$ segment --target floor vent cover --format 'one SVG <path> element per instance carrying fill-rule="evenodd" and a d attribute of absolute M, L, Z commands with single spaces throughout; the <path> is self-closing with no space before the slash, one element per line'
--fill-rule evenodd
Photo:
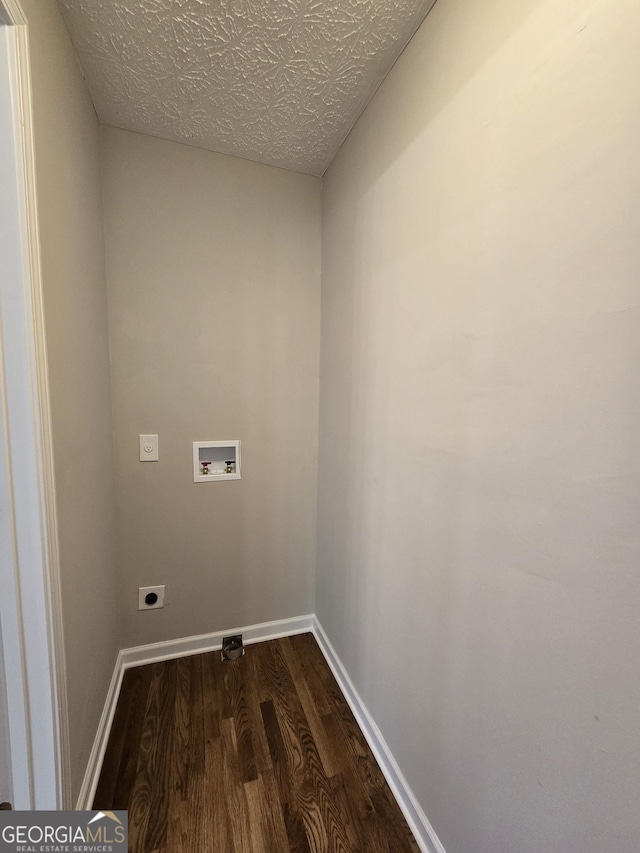
<path fill-rule="evenodd" d="M 235 660 L 240 658 L 244 655 L 245 651 L 241 634 L 224 637 L 223 639 L 222 652 L 222 660 Z"/>

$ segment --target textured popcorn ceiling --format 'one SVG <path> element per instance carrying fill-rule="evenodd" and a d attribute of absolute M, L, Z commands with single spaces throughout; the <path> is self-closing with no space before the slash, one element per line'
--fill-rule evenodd
<path fill-rule="evenodd" d="M 101 122 L 320 176 L 383 78 L 432 5 L 433 0 L 58 0 L 77 50 Z"/>

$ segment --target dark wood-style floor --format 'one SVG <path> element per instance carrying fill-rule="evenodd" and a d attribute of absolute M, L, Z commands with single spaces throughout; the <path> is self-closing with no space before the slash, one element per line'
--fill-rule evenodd
<path fill-rule="evenodd" d="M 94 809 L 129 809 L 129 848 L 132 853 L 380 853 L 417 853 L 417 846 L 377 764 L 311 633 L 248 646 L 246 654 L 240 661 L 222 663 L 218 651 L 127 670 L 94 803 Z"/>

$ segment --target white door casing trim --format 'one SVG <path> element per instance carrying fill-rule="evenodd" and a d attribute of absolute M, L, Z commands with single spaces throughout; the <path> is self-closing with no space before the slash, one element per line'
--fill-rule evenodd
<path fill-rule="evenodd" d="M 14 807 L 24 809 L 51 809 L 71 807 L 68 723 L 53 452 L 37 210 L 32 101 L 27 20 L 17 0 L 0 0 L 0 19 L 5 27 L 13 126 L 13 162 L 5 165 L 15 171 L 16 232 L 10 236 L 16 263 L 4 269 L 0 285 L 0 411 L 4 436 L 2 466 L 10 541 L 5 544 L 8 555 L 0 574 L 3 583 L 2 616 L 9 724 L 11 742 Z"/>

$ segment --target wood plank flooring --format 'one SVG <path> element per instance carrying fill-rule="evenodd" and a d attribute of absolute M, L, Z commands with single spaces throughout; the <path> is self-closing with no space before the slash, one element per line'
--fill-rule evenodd
<path fill-rule="evenodd" d="M 219 651 L 131 669 L 126 671 L 93 808 L 129 810 L 129 848 L 132 853 L 401 853 L 417 853 L 418 848 L 378 766 L 312 634 L 249 645 L 242 660 L 222 663 Z"/>

